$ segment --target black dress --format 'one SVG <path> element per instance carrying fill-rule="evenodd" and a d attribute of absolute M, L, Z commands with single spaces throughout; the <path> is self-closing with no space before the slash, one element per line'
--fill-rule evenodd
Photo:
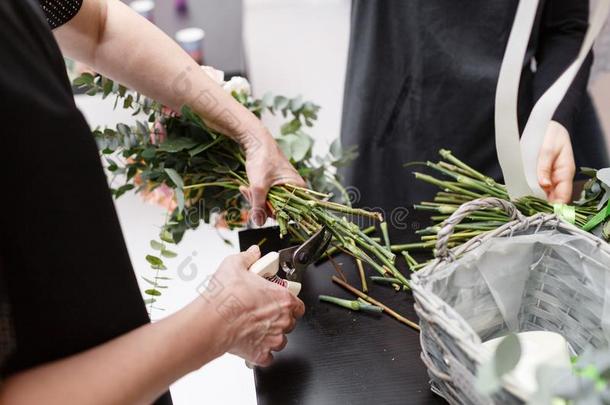
<path fill-rule="evenodd" d="M 343 113 L 342 140 L 345 145 L 358 145 L 360 156 L 344 173 L 348 184 L 360 189 L 358 205 L 373 208 L 381 208 L 390 220 L 396 207 L 407 207 L 433 196 L 435 188 L 413 178 L 411 168 L 403 168 L 404 163 L 438 158 L 438 149 L 445 148 L 483 172 L 500 180 L 501 174 L 495 151 L 494 130 L 494 98 L 500 66 L 518 3 L 514 0 L 459 1 L 451 0 L 353 0 L 350 48 Z M 587 27 L 589 0 L 542 0 L 523 67 L 519 106 L 520 124 L 524 125 L 532 105 L 577 55 Z M 566 126 L 572 135 L 578 165 L 604 167 L 608 165 L 604 142 L 594 110 L 585 90 L 591 62 L 590 57 L 553 118 Z M 538 63 L 536 73 L 532 68 L 532 58 Z"/>
<path fill-rule="evenodd" d="M 95 144 L 86 121 L 75 105 L 62 57 L 39 5 L 31 0 L 1 0 L 0 5 L 0 119 L 2 123 L 2 156 L 0 163 L 2 182 L 2 205 L 0 211 L 0 289 L 5 281 L 4 303 L 9 305 L 12 331 L 8 338 L 0 335 L 0 359 L 13 347 L 2 371 L 6 375 L 78 353 L 108 341 L 149 322 L 130 261 Z M 78 9 L 48 16 L 54 26 L 75 14 Z M 68 6 L 75 1 L 47 1 L 43 3 Z M 157 404 L 171 404 L 170 394 L 165 394 Z M 0 314 L 6 322 L 6 307 L 0 303 Z"/>

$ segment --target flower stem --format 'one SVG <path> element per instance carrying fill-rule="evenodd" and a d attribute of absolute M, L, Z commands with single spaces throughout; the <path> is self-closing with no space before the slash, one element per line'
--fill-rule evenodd
<path fill-rule="evenodd" d="M 415 322 L 411 321 L 377 300 L 358 290 L 346 282 L 341 280 L 334 275 L 331 280 L 353 294 L 367 301 L 372 304 L 382 308 L 387 314 L 393 317 L 400 322 L 420 332 L 420 327 Z"/>

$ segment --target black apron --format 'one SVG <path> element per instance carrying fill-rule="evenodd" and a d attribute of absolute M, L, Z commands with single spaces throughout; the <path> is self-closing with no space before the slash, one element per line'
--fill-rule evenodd
<path fill-rule="evenodd" d="M 85 120 L 75 105 L 60 51 L 38 5 L 30 0 L 1 0 L 0 5 L 0 119 L 2 125 L 2 156 L 0 163 L 2 182 L 2 199 L 0 210 L 0 258 L 14 333 L 14 348 L 2 372 L 9 374 L 66 357 L 97 346 L 149 322 L 127 251 L 95 143 Z M 172 403 L 168 392 L 155 403 L 167 405 Z"/>
<path fill-rule="evenodd" d="M 518 2 L 513 0 L 461 1 L 449 0 L 353 0 L 351 34 L 342 123 L 342 140 L 345 145 L 357 145 L 360 155 L 343 173 L 347 184 L 358 188 L 359 206 L 381 209 L 389 219 L 394 211 L 431 198 L 437 189 L 413 178 L 411 172 L 415 169 L 402 167 L 405 163 L 438 159 L 438 149 L 445 148 L 484 173 L 500 180 L 501 175 L 495 149 L 494 132 L 494 100 L 498 74 Z M 548 87 L 577 55 L 587 25 L 588 0 L 552 0 L 540 5 L 523 68 L 519 99 L 519 120 L 522 128 L 534 102 Z M 600 168 L 608 165 L 604 142 L 594 110 L 585 90 L 591 58 L 588 59 L 554 118 L 568 128 L 571 132 L 578 164 Z M 538 63 L 537 72 L 533 72 L 531 61 L 535 57 Z"/>

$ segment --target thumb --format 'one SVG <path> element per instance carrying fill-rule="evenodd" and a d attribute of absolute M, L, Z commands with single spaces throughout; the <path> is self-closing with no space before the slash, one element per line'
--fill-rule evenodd
<path fill-rule="evenodd" d="M 249 190 L 251 209 L 251 216 L 254 223 L 258 226 L 262 226 L 265 222 L 267 218 L 266 207 L 267 188 L 259 186 L 251 186 Z"/>
<path fill-rule="evenodd" d="M 246 267 L 248 268 L 253 264 L 259 259 L 261 254 L 260 249 L 258 245 L 251 245 L 246 251 L 239 253 L 240 258 L 245 266 Z"/>

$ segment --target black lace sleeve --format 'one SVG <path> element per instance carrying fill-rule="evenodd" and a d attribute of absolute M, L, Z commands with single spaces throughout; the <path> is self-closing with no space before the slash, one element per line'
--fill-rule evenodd
<path fill-rule="evenodd" d="M 50 26 L 53 29 L 64 24 L 74 17 L 78 12 L 82 4 L 83 0 L 39 0 L 39 2 Z"/>

